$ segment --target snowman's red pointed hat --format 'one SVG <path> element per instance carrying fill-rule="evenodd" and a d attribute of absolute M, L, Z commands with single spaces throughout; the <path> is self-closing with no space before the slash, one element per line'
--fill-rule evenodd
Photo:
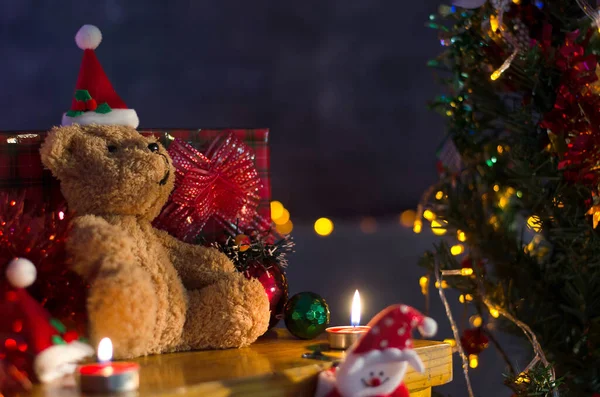
<path fill-rule="evenodd" d="M 94 350 L 90 346 L 75 339 L 77 335 L 66 338 L 67 334 L 61 335 L 56 325 L 63 325 L 51 318 L 48 312 L 34 299 L 29 294 L 25 288 L 33 284 L 37 275 L 36 267 L 28 260 L 24 258 L 15 258 L 8 265 L 6 271 L 6 278 L 12 288 L 9 299 L 14 305 L 21 317 L 21 334 L 25 339 L 35 357 L 33 364 L 33 368 L 39 380 L 43 382 L 50 382 L 74 371 L 76 366 L 76 362 L 94 354 Z"/>
<path fill-rule="evenodd" d="M 96 56 L 95 50 L 102 40 L 102 34 L 96 26 L 90 25 L 85 25 L 80 28 L 75 37 L 76 43 L 84 52 L 75 91 L 70 110 L 62 116 L 62 126 L 75 124 L 86 125 L 92 124 L 113 125 L 122 125 L 137 128 L 139 121 L 137 114 L 134 109 L 129 109 L 125 103 L 116 92 Z"/>
<path fill-rule="evenodd" d="M 370 365 L 381 363 L 406 361 L 414 368 L 420 372 L 424 372 L 424 365 L 413 348 L 412 337 L 412 332 L 416 327 L 424 337 L 433 336 L 437 331 L 437 323 L 431 318 L 427 317 L 412 307 L 400 304 L 390 306 L 382 311 L 369 322 L 370 331 L 366 334 L 350 348 L 344 361 L 340 367 L 349 372 L 354 372 Z"/>

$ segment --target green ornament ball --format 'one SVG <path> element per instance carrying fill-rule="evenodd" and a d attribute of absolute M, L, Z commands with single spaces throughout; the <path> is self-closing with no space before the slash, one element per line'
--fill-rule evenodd
<path fill-rule="evenodd" d="M 284 312 L 284 320 L 287 328 L 291 334 L 301 339 L 312 339 L 324 332 L 330 321 L 330 313 L 328 305 L 324 298 L 312 292 L 301 292 L 290 298 L 285 307 Z"/>

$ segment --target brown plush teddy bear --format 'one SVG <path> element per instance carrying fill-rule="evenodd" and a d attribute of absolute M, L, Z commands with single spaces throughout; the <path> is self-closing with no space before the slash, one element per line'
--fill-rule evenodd
<path fill-rule="evenodd" d="M 101 40 L 99 29 L 86 24 L 77 34 L 76 42 L 85 52 L 72 109 L 63 116 L 63 126 L 52 128 L 41 148 L 42 162 L 61 183 L 61 189 L 70 209 L 77 214 L 67 246 L 74 268 L 88 280 L 91 286 L 88 297 L 89 332 L 93 343 L 104 337 L 111 338 L 116 358 L 127 358 L 156 353 L 197 349 L 242 347 L 253 342 L 266 331 L 269 321 L 269 303 L 263 287 L 257 280 L 249 280 L 236 271 L 227 257 L 213 248 L 186 244 L 151 226 L 151 222 L 159 213 L 174 186 L 174 170 L 168 152 L 153 138 L 146 138 L 136 131 L 138 120 L 134 110 L 128 109 L 113 89 L 95 56 L 94 50 Z"/>

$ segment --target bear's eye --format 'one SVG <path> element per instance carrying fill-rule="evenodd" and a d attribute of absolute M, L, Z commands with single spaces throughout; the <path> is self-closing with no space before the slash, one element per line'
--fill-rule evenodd
<path fill-rule="evenodd" d="M 117 151 L 117 146 L 113 145 L 109 145 L 107 146 L 108 152 L 112 153 Z"/>
<path fill-rule="evenodd" d="M 148 145 L 148 149 L 152 152 L 157 152 L 159 151 L 159 147 L 157 143 L 151 143 Z"/>
<path fill-rule="evenodd" d="M 369 374 L 372 378 L 374 376 L 374 372 L 370 372 Z"/>
<path fill-rule="evenodd" d="M 384 376 L 384 372 L 382 370 L 380 373 L 379 371 L 379 376 Z"/>

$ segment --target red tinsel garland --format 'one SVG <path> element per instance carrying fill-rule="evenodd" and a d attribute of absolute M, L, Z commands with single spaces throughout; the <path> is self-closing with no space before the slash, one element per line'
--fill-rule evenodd
<path fill-rule="evenodd" d="M 69 268 L 66 258 L 65 244 L 70 228 L 70 217 L 64 204 L 53 210 L 42 208 L 25 209 L 24 195 L 10 195 L 0 191 L 0 275 L 0 294 L 6 287 L 4 273 L 7 265 L 15 257 L 25 257 L 35 264 L 38 274 L 36 281 L 27 291 L 53 315 L 68 327 L 84 335 L 87 321 L 85 302 L 87 285 L 82 278 Z"/>
<path fill-rule="evenodd" d="M 565 144 L 555 147 L 560 158 L 559 169 L 564 170 L 566 179 L 573 182 L 577 181 L 585 183 L 597 184 L 599 180 L 597 170 L 600 165 L 600 102 L 600 96 L 589 88 L 599 80 L 596 71 L 598 61 L 596 54 L 585 54 L 585 49 L 589 43 L 591 32 L 581 39 L 579 31 L 566 34 L 564 45 L 557 50 L 555 54 L 550 53 L 551 46 L 550 39 L 551 27 L 546 25 L 540 47 L 545 55 L 549 57 L 554 56 L 554 65 L 563 73 L 561 79 L 553 109 L 545 114 L 540 126 L 547 129 Z"/>

